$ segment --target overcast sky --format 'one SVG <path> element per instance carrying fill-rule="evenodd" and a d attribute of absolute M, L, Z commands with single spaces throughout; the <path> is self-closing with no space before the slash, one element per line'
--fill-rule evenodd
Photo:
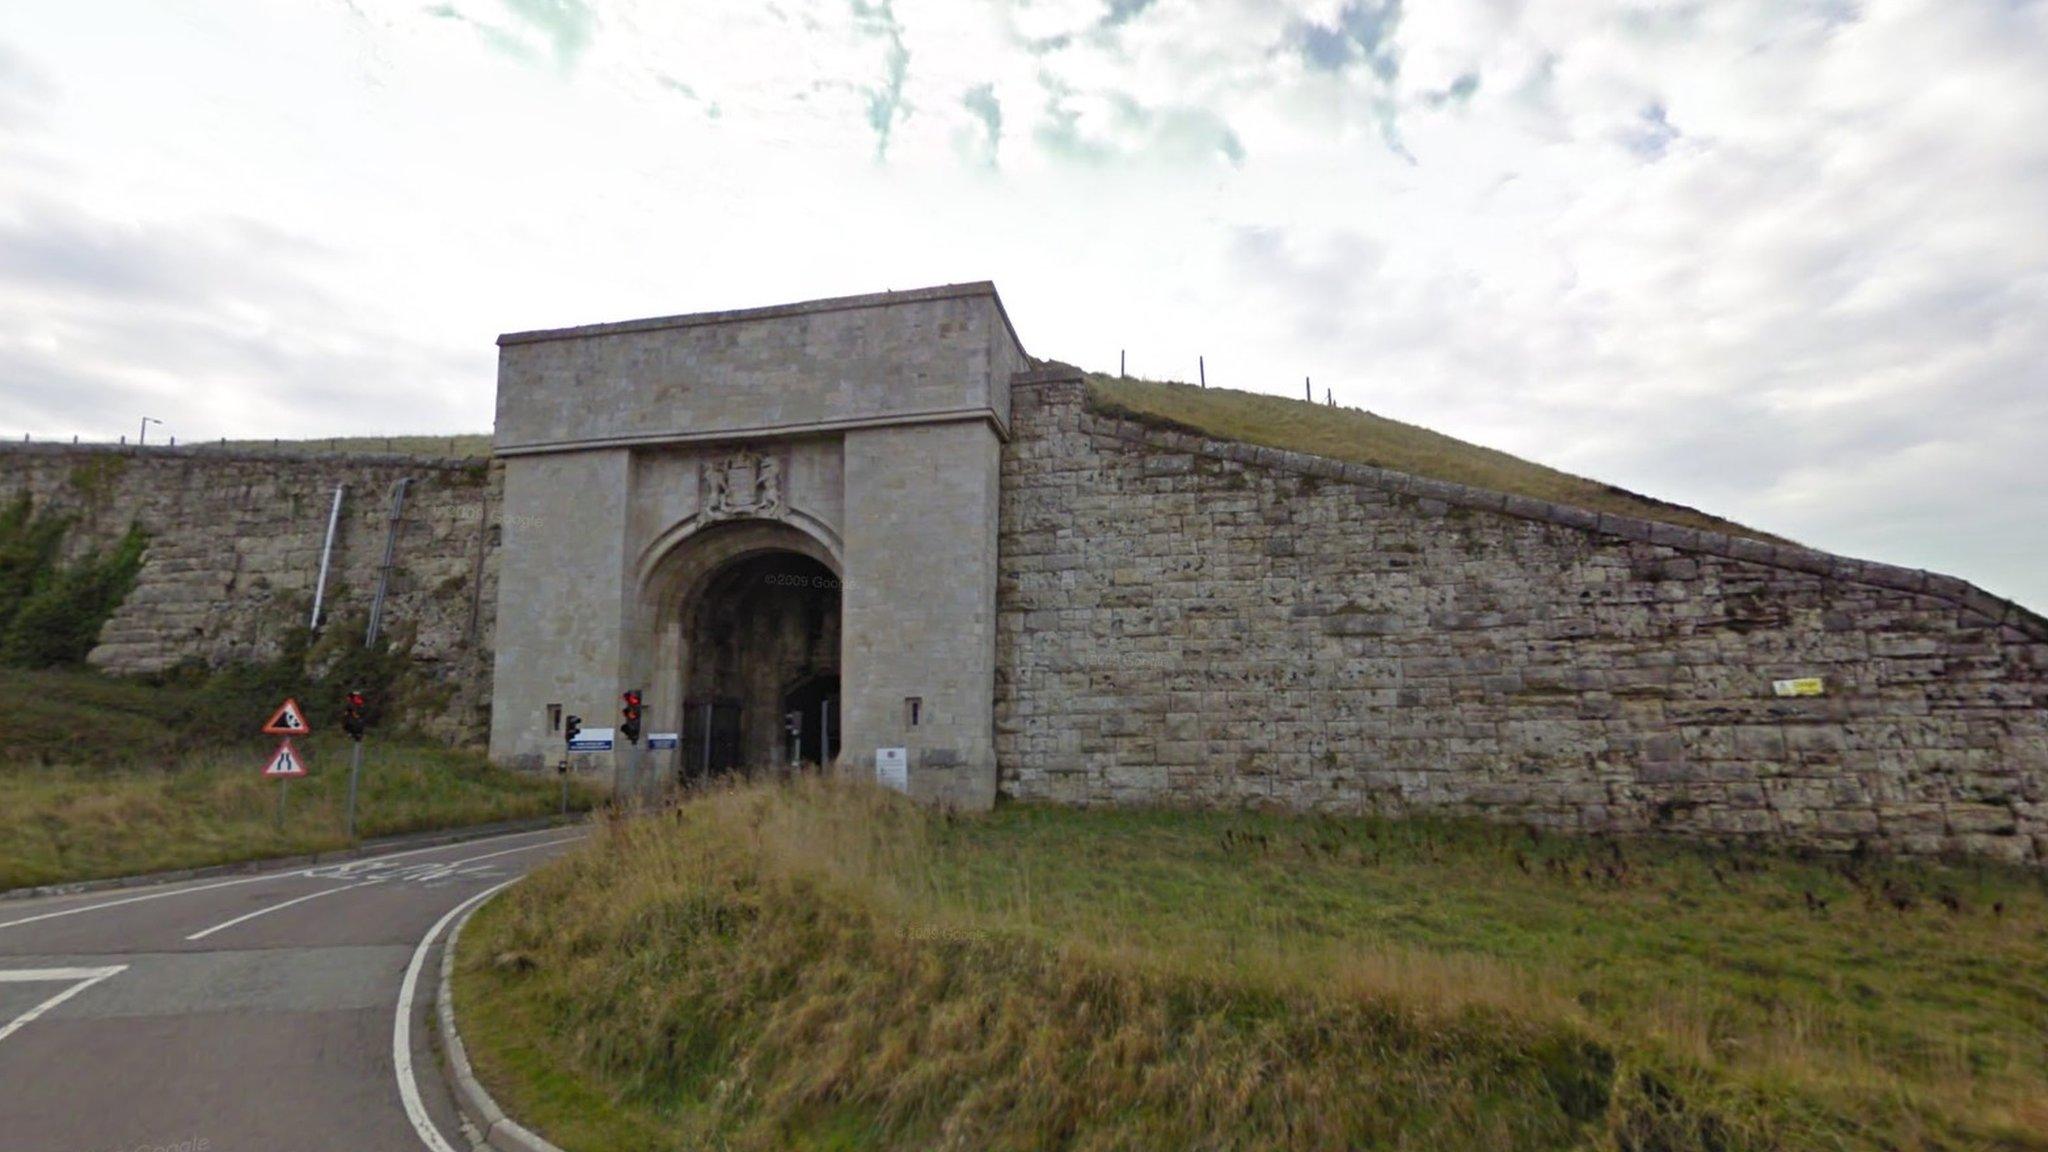
<path fill-rule="evenodd" d="M 0 23 L 0 434 L 113 439 L 153 415 L 181 439 L 484 430 L 491 422 L 497 332 L 994 279 L 1030 353 L 1095 368 L 1190 379 L 1205 355 L 1212 383 L 1299 395 L 1304 375 L 1353 404 L 1859 556 L 1951 572 L 2048 610 L 2048 0 L 1385 3 L 1258 0 L 448 0 L 6 0 Z"/>

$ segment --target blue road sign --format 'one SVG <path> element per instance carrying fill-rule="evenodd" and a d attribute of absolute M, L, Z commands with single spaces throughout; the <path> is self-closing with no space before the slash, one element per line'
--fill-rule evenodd
<path fill-rule="evenodd" d="M 614 730 L 610 728 L 584 728 L 574 740 L 567 742 L 567 751 L 572 753 L 581 752 L 601 752 L 614 750 Z"/>

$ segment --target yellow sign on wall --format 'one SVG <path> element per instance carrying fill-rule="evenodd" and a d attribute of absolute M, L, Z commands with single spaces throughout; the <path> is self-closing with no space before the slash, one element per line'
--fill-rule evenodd
<path fill-rule="evenodd" d="M 1811 697 L 1825 695 L 1824 679 L 1820 677 L 1807 677 L 1773 681 L 1773 690 L 1778 697 Z"/>

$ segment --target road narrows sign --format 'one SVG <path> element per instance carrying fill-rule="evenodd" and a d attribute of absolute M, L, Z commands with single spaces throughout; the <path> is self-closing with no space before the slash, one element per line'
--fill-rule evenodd
<path fill-rule="evenodd" d="M 310 728 L 301 709 L 294 699 L 288 698 L 274 713 L 261 730 L 265 734 L 287 736 L 302 736 L 310 733 Z"/>
<path fill-rule="evenodd" d="M 289 739 L 285 738 L 266 763 L 261 774 L 266 778 L 288 778 L 305 776 L 307 771 L 303 761 Z"/>

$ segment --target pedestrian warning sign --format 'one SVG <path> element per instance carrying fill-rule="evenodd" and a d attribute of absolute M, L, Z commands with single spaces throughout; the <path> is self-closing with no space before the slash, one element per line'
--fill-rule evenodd
<path fill-rule="evenodd" d="M 288 739 L 283 740 L 267 762 L 262 772 L 264 778 L 280 778 L 301 777 L 307 774 L 305 765 L 299 754 Z"/>
<path fill-rule="evenodd" d="M 273 714 L 261 730 L 265 734 L 288 736 L 302 736 L 310 733 L 310 729 L 299 706 L 294 699 L 288 699 Z"/>

